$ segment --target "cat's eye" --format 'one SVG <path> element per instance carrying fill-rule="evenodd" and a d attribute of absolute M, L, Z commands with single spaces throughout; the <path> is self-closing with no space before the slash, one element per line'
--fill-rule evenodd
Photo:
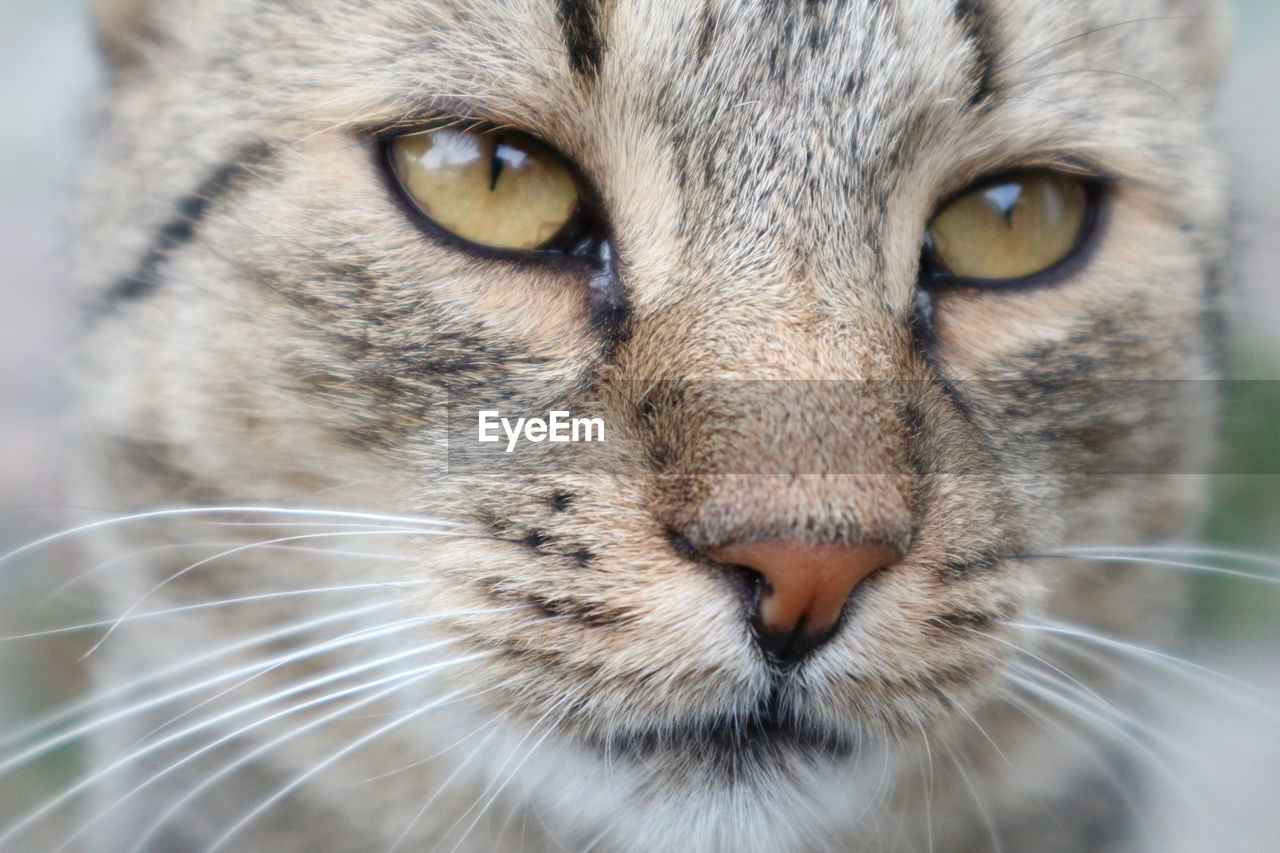
<path fill-rule="evenodd" d="M 944 204 L 930 222 L 925 239 L 925 263 L 934 276 L 999 283 L 1021 280 L 1053 268 L 1073 253 L 1083 240 L 1090 225 L 1095 194 L 1088 180 L 1077 176 L 1045 170 L 1029 170 L 983 181 Z"/>
<path fill-rule="evenodd" d="M 525 136 L 505 131 L 445 127 L 395 136 L 387 143 L 388 163 L 405 194 L 427 218 L 448 233 L 484 247 L 522 251 L 557 248 L 573 235 L 582 204 L 577 182 L 564 160 L 545 146 Z"/>

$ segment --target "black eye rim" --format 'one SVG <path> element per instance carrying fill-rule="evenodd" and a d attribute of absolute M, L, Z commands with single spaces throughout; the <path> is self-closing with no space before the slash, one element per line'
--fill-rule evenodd
<path fill-rule="evenodd" d="M 613 231 L 604 214 L 600 193 L 573 160 L 545 141 L 525 131 L 478 120 L 461 121 L 455 119 L 435 119 L 374 132 L 369 137 L 376 166 L 395 206 L 431 240 L 455 251 L 486 260 L 550 269 L 559 272 L 598 273 L 608 266 L 613 255 Z M 557 157 L 569 173 L 578 191 L 578 204 L 564 225 L 545 243 L 535 249 L 511 249 L 475 242 L 452 232 L 431 218 L 416 201 L 396 172 L 392 151 L 395 140 L 401 137 L 443 129 L 449 127 L 480 133 L 501 132 L 510 138 L 524 141 Z"/>
<path fill-rule="evenodd" d="M 931 293 L 953 290 L 1016 292 L 1052 287 L 1074 276 L 1090 263 L 1105 232 L 1110 214 L 1113 182 L 1093 170 L 1081 171 L 1029 166 L 1002 170 L 982 176 L 937 204 L 926 225 L 919 263 L 918 287 Z M 960 276 L 946 270 L 929 244 L 928 235 L 934 218 L 949 205 L 960 198 L 1021 176 L 1035 174 L 1065 176 L 1079 181 L 1086 194 L 1085 217 L 1071 247 L 1060 258 L 1041 270 L 1023 276 L 1007 279 Z"/>

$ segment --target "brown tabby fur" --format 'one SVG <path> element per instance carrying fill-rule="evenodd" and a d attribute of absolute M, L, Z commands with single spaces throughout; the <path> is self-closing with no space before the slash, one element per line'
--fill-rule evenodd
<path fill-rule="evenodd" d="M 125 627 L 93 659 L 104 684 L 307 617 L 392 600 L 367 623 L 441 613 L 412 632 L 273 671 L 210 704 L 219 710 L 364 659 L 447 638 L 438 659 L 471 657 L 434 678 L 278 744 L 180 810 L 152 840 L 155 850 L 202 849 L 273 792 L 389 719 L 458 690 L 459 699 L 374 739 L 316 774 L 236 834 L 231 849 L 317 851 L 414 850 L 785 851 L 973 850 L 1068 851 L 1128 849 L 1127 812 L 1143 775 L 1120 756 L 1091 755 L 1019 709 L 1006 675 L 1035 638 L 1008 624 L 1047 614 L 1141 637 L 1171 630 L 1183 591 L 1165 572 L 1015 558 L 1063 543 L 1155 542 L 1193 530 L 1201 499 L 1191 477 L 1207 451 L 1207 421 L 1187 415 L 1183 386 L 1144 381 L 1212 377 L 1224 225 L 1218 160 L 1203 134 L 1222 45 L 1220 12 L 1210 0 L 475 0 L 158 0 L 100 4 L 112 75 L 81 212 L 77 273 L 92 307 L 83 354 L 84 499 L 126 510 L 201 504 L 320 506 L 452 520 L 467 537 L 387 536 L 338 541 L 399 561 L 258 549 L 232 555 L 148 590 L 196 558 L 188 551 L 142 553 L 101 579 L 111 612 L 295 589 L 412 578 L 419 586 L 214 608 Z M 372 154 L 371 135 L 443 116 L 482 120 L 536 134 L 575 162 L 608 216 L 615 267 L 602 271 L 479 257 L 427 234 L 394 202 Z M 1058 281 L 1026 290 L 940 292 L 929 335 L 913 325 L 922 229 L 939 202 L 980 176 L 1022 166 L 1093 170 L 1112 182 L 1098 243 Z M 907 558 L 860 586 L 835 637 L 798 668 L 780 673 L 756 650 L 735 581 L 672 541 L 675 532 L 699 550 L 746 536 L 895 543 Z M 605 465 L 542 448 L 459 463 L 444 452 L 444 399 L 465 414 L 487 399 L 516 414 L 541 413 L 550 399 L 610 419 Z M 262 725 L 185 764 L 98 823 L 87 849 L 122 850 L 176 798 L 228 761 L 320 718 L 327 704 Z M 101 537 L 103 559 L 151 547 L 236 539 L 202 521 L 168 519 Z M 171 709 L 109 730 L 96 753 L 107 761 L 175 713 Z M 102 808 L 188 749 L 103 780 Z M 298 535 L 283 525 L 242 541 Z"/>

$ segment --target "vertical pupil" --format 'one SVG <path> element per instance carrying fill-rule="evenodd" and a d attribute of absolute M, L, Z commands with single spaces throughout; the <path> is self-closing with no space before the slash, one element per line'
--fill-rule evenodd
<path fill-rule="evenodd" d="M 490 160 L 490 180 L 489 189 L 491 192 L 495 190 L 497 182 L 505 164 L 505 160 L 504 156 L 506 147 L 502 136 L 498 136 L 495 141 L 492 154 Z"/>

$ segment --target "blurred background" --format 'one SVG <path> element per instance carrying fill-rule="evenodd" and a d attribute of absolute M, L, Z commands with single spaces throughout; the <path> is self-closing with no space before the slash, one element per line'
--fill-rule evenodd
<path fill-rule="evenodd" d="M 68 522 L 59 492 L 63 458 L 58 433 L 64 396 L 61 369 L 77 320 L 74 296 L 65 279 L 67 202 L 92 123 L 95 63 L 87 19 L 80 0 L 0 0 L 0 110 L 7 127 L 0 150 L 0 553 Z M 1235 330 L 1231 371 L 1236 378 L 1280 380 L 1280 16 L 1277 0 L 1237 0 L 1237 39 L 1232 67 L 1221 103 L 1219 136 L 1232 159 L 1238 211 L 1238 285 L 1233 308 Z M 1248 682 L 1280 692 L 1280 586 L 1226 580 L 1201 581 L 1191 631 L 1179 652 Z M 1242 810 L 1233 820 L 1239 831 L 1219 850 L 1259 851 L 1280 849 L 1276 813 L 1280 806 L 1280 725 L 1272 723 L 1261 736 L 1199 722 L 1196 734 L 1216 756 L 1228 794 L 1221 808 Z M 1205 538 L 1210 543 L 1280 556 L 1280 477 L 1273 473 L 1214 477 L 1215 501 Z M 76 690 L 75 674 L 56 664 L 60 646 L 0 642 L 0 727 Z M 1258 460 L 1257 471 L 1280 472 L 1280 435 L 1269 424 L 1280 424 L 1280 393 L 1252 395 L 1271 402 L 1259 419 L 1227 412 L 1224 428 L 1233 457 Z M 14 632 L 4 621 L 16 602 L 39 600 L 37 574 L 0 570 L 0 637 Z M 50 779 L 65 775 L 75 756 L 61 756 L 46 769 Z M 1201 850 L 1173 837 L 1167 849 Z M 0 825 L 4 816 L 6 795 L 0 793 Z"/>

